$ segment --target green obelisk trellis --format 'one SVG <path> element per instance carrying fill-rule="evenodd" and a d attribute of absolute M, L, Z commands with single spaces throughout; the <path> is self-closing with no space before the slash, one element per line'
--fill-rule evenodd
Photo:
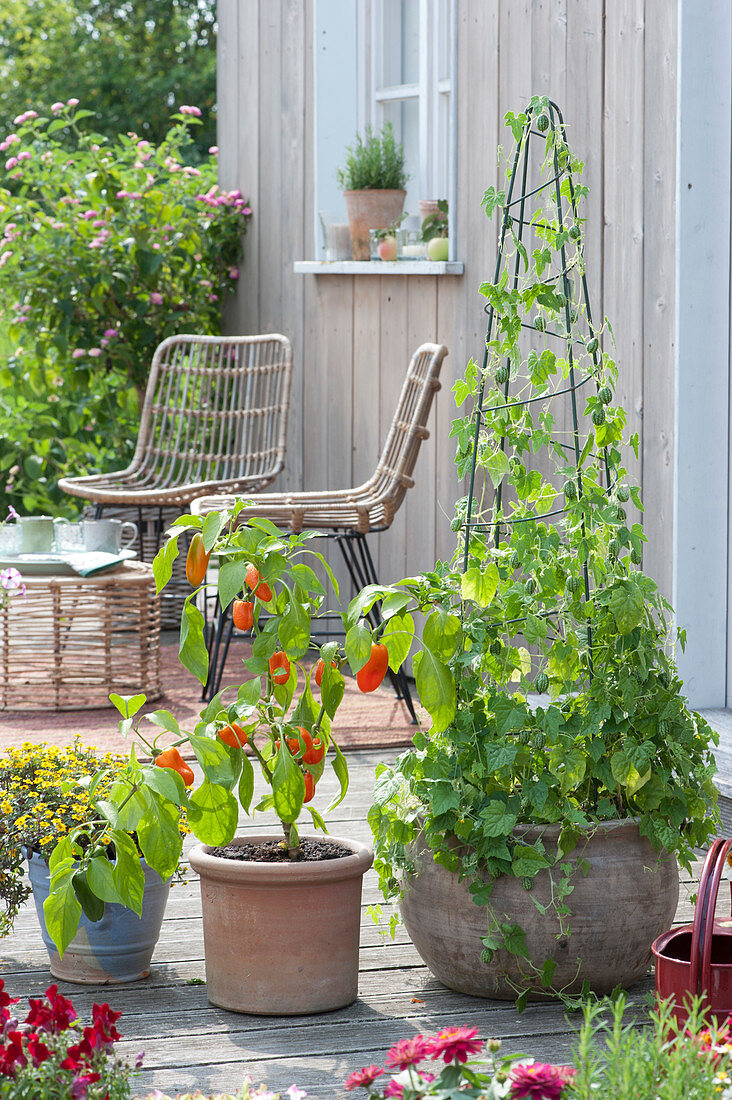
<path fill-rule="evenodd" d="M 476 479 L 488 409 L 493 420 L 504 409 L 509 419 L 520 409 L 544 408 L 561 398 L 568 398 L 571 422 L 568 441 L 553 438 L 551 447 L 564 451 L 571 468 L 562 489 L 567 502 L 582 502 L 584 496 L 583 471 L 588 434 L 583 432 L 580 404 L 585 386 L 594 381 L 594 403 L 590 412 L 597 458 L 604 472 L 604 490 L 608 498 L 617 481 L 620 454 L 598 443 L 612 391 L 602 381 L 607 362 L 599 346 L 599 332 L 593 321 L 583 255 L 579 200 L 585 189 L 575 181 L 576 163 L 567 146 L 564 120 L 557 105 L 543 97 L 534 97 L 522 115 L 507 118 L 518 142 L 508 171 L 506 192 L 487 191 L 483 201 L 488 214 L 499 208 L 502 217 L 493 283 L 480 288 L 487 296 L 487 327 L 474 412 L 468 496 L 463 525 L 464 550 L 462 568 L 467 571 L 471 538 L 482 533 L 500 547 L 502 534 L 516 524 L 541 522 L 566 515 L 564 506 L 518 514 L 505 507 L 505 475 L 510 469 L 507 434 L 500 438 L 500 450 L 507 462 L 497 464 L 496 477 L 489 471 L 495 487 L 494 500 L 486 515 L 476 500 Z M 553 362 L 561 361 L 563 378 L 552 390 L 547 389 L 543 370 L 531 373 L 531 361 L 541 363 L 547 354 L 532 350 L 524 360 L 520 339 L 501 339 L 513 322 L 523 338 L 528 332 L 565 351 L 562 359 L 553 352 Z M 537 185 L 530 184 L 532 154 L 540 143 L 544 153 Z M 528 365 L 528 397 L 523 390 L 512 396 L 514 382 L 519 380 L 523 364 Z M 590 599 L 591 576 L 586 558 L 581 570 L 585 601 Z M 587 625 L 588 674 L 592 678 L 592 629 Z M 519 625 L 525 616 L 504 620 L 503 626 Z M 539 307 L 533 319 L 527 319 L 532 303 Z M 537 283 L 526 277 L 532 263 Z M 504 306 L 497 331 L 497 304 Z M 578 349 L 584 360 L 584 369 L 578 370 Z M 521 293 L 522 284 L 530 287 L 529 293 Z M 520 307 L 526 308 L 526 317 L 521 320 Z M 538 245 L 529 256 L 528 244 Z M 584 534 L 586 519 L 579 519 Z M 538 207 L 546 199 L 548 210 Z"/>

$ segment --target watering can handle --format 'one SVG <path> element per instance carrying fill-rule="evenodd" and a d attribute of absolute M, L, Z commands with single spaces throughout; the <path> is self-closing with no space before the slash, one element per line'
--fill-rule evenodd
<path fill-rule="evenodd" d="M 732 848 L 732 839 L 724 840 L 718 837 L 712 844 L 705 860 L 700 880 L 692 932 L 690 989 L 698 995 L 711 989 L 711 953 L 715 911 L 719 887 L 727 855 Z"/>

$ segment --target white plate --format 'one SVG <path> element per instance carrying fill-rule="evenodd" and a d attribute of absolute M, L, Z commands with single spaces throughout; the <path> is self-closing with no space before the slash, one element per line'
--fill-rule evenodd
<path fill-rule="evenodd" d="M 116 554 L 86 551 L 51 554 L 27 554 L 7 555 L 0 559 L 0 569 L 15 568 L 24 576 L 74 575 L 89 576 L 111 568 L 137 556 L 137 551 L 125 549 Z"/>

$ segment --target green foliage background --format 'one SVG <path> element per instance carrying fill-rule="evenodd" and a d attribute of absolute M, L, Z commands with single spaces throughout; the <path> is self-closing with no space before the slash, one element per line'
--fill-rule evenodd
<path fill-rule="evenodd" d="M 172 107 L 190 103 L 201 108 L 204 124 L 195 136 L 195 148 L 201 157 L 216 140 L 215 108 L 216 84 L 216 0 L 4 0 L 0 7 L 0 132 L 9 133 L 15 117 L 30 108 L 44 114 L 53 101 L 76 97 L 95 114 L 87 121 L 87 128 L 111 137 L 131 130 L 153 142 L 160 142 L 167 130 Z"/>
<path fill-rule="evenodd" d="M 80 505 L 57 488 L 60 475 L 122 468 L 130 458 L 139 423 L 139 404 L 155 346 L 167 336 L 182 332 L 213 333 L 220 331 L 221 300 L 235 289 L 244 233 L 251 211 L 238 191 L 224 192 L 217 187 L 214 155 L 190 166 L 191 136 L 201 125 L 195 114 L 172 114 L 169 131 L 158 146 L 134 135 L 112 138 L 82 132 L 78 124 L 89 119 L 90 112 L 57 103 L 45 117 L 30 109 L 0 145 L 7 160 L 0 162 L 0 267 L 4 294 L 0 303 L 0 388 L 0 519 L 11 505 L 27 514 L 42 512 L 73 514 Z"/>

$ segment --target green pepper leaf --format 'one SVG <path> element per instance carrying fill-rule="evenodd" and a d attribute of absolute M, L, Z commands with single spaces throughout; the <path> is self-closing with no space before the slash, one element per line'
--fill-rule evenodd
<path fill-rule="evenodd" d="M 302 772 L 293 758 L 284 738 L 278 750 L 272 780 L 272 794 L 275 812 L 282 822 L 289 823 L 296 821 L 302 808 L 305 791 L 305 784 Z"/>
<path fill-rule="evenodd" d="M 181 619 L 179 650 L 179 657 L 182 664 L 204 685 L 207 681 L 209 661 L 204 634 L 204 621 L 202 613 L 196 605 L 191 602 L 189 597 L 185 602 Z"/>
<path fill-rule="evenodd" d="M 354 675 L 365 665 L 371 656 L 372 635 L 362 621 L 350 627 L 345 637 L 345 652 L 352 671 Z"/>
<path fill-rule="evenodd" d="M 434 732 L 442 732 L 449 726 L 455 717 L 457 700 L 456 687 L 453 675 L 449 668 L 443 664 L 433 652 L 425 646 L 422 652 L 415 655 L 413 662 L 417 689 L 421 702 L 431 716 Z"/>
<path fill-rule="evenodd" d="M 389 666 L 394 672 L 398 672 L 410 652 L 415 632 L 415 626 L 413 616 L 407 612 L 394 614 L 387 622 L 382 633 L 382 643 L 386 645 L 389 657 Z"/>
<path fill-rule="evenodd" d="M 190 796 L 188 807 L 188 818 L 197 838 L 204 843 L 212 845 L 226 845 L 235 834 L 238 821 L 238 802 L 229 789 L 219 784 L 213 783 L 206 777 L 203 782 Z"/>

